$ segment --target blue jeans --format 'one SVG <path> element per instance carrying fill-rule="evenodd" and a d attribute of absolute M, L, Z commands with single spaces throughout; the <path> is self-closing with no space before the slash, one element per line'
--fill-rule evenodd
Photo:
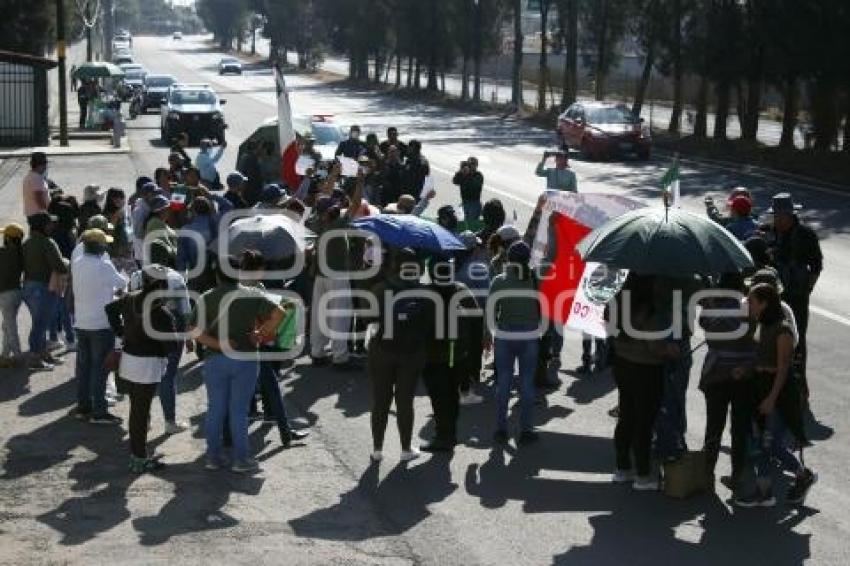
<path fill-rule="evenodd" d="M 507 415 L 514 365 L 518 360 L 520 387 L 520 425 L 523 432 L 533 430 L 533 409 L 535 397 L 535 390 L 534 381 L 538 358 L 539 338 L 518 339 L 496 338 L 494 344 L 494 348 L 497 388 L 497 430 L 507 431 Z M 537 329 L 525 327 L 514 327 L 504 330 L 528 332 Z"/>
<path fill-rule="evenodd" d="M 235 360 L 222 354 L 211 354 L 204 360 L 203 373 L 207 394 L 208 406 L 205 424 L 205 433 L 207 444 L 207 457 L 219 460 L 222 455 L 222 441 L 225 417 L 229 417 L 230 432 L 233 444 L 233 461 L 240 461 L 248 458 L 248 406 L 256 387 L 260 364 L 256 361 Z"/>
<path fill-rule="evenodd" d="M 263 402 L 265 413 L 275 418 L 278 424 L 279 430 L 282 435 L 288 433 L 290 429 L 288 418 L 285 408 L 277 379 L 278 373 L 274 362 L 264 361 L 259 364 L 259 385 Z"/>
<path fill-rule="evenodd" d="M 800 461 L 793 453 L 789 447 L 789 435 L 788 430 L 776 409 L 771 414 L 762 419 L 758 419 L 759 423 L 754 426 L 757 432 L 753 441 L 758 442 L 757 451 L 754 455 L 757 478 L 768 481 L 773 476 L 774 468 L 773 461 L 778 462 L 782 470 L 796 474 L 803 471 L 804 467 Z"/>
<path fill-rule="evenodd" d="M 47 348 L 47 332 L 56 313 L 56 304 L 59 299 L 58 295 L 49 291 L 47 283 L 36 281 L 25 281 L 23 287 L 23 300 L 31 314 L 32 323 L 29 338 L 29 346 L 30 352 L 38 354 L 46 352 Z"/>
<path fill-rule="evenodd" d="M 70 292 L 67 296 L 58 298 L 56 308 L 56 316 L 50 326 L 49 333 L 50 340 L 56 341 L 60 332 L 64 332 L 65 340 L 69 344 L 74 342 L 75 336 L 69 301 L 71 298 Z"/>
<path fill-rule="evenodd" d="M 169 352 L 167 357 L 168 361 L 166 370 L 158 386 L 158 392 L 165 422 L 175 422 L 176 418 L 176 376 L 183 351 L 184 345 L 182 341 Z"/>
<path fill-rule="evenodd" d="M 686 396 L 691 368 L 693 363 L 689 338 L 677 341 L 683 354 L 677 359 L 666 363 L 664 367 L 664 387 L 661 407 L 658 413 L 654 429 L 656 437 L 655 442 L 655 453 L 659 458 L 664 459 L 678 456 L 687 450 L 685 435 L 687 429 Z"/>
<path fill-rule="evenodd" d="M 107 413 L 106 390 L 107 372 L 104 368 L 104 362 L 107 356 L 115 348 L 115 335 L 111 329 L 95 330 L 86 330 L 76 329 L 78 346 L 76 358 L 77 398 L 78 409 L 84 412 L 91 412 L 95 415 L 101 415 Z"/>
<path fill-rule="evenodd" d="M 471 229 L 468 223 L 479 219 L 482 209 L 482 203 L 480 201 L 466 201 L 462 202 L 462 207 L 464 214 L 464 220 L 467 224 L 467 229 Z"/>

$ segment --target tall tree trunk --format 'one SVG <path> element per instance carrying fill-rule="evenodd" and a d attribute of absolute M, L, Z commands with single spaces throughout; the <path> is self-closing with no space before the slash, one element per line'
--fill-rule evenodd
<path fill-rule="evenodd" d="M 739 124 L 739 128 L 742 134 L 745 128 L 746 117 L 747 113 L 746 102 L 746 98 L 741 81 L 737 81 L 735 85 L 736 97 L 736 111 Z"/>
<path fill-rule="evenodd" d="M 653 32 L 649 39 L 643 69 L 636 89 L 632 112 L 634 116 L 639 117 L 641 113 L 652 72 L 652 68 L 654 64 L 656 47 L 655 33 Z"/>
<path fill-rule="evenodd" d="M 412 56 L 408 56 L 407 74 L 406 81 L 406 88 L 410 89 L 412 88 L 413 74 L 413 65 L 414 65 Z"/>
<path fill-rule="evenodd" d="M 598 32 L 596 50 L 596 62 L 594 74 L 595 86 L 595 99 L 600 101 L 604 99 L 605 89 L 605 78 L 607 63 L 606 59 L 608 26 L 608 11 L 609 7 L 608 0 L 597 0 L 601 5 L 600 29 Z"/>
<path fill-rule="evenodd" d="M 564 76 L 561 105 L 564 110 L 576 101 L 578 86 L 578 0 L 566 0 L 566 46 Z"/>
<path fill-rule="evenodd" d="M 474 77 L 472 99 L 476 102 L 481 101 L 481 68 L 482 46 L 482 19 L 481 12 L 482 8 L 480 2 L 476 2 L 473 7 L 474 11 L 474 17 L 473 48 L 472 52 L 473 60 L 473 73 Z"/>
<path fill-rule="evenodd" d="M 421 80 L 422 64 L 420 59 L 417 55 L 415 62 L 414 81 L 414 88 L 418 90 L 421 88 Z"/>
<path fill-rule="evenodd" d="M 731 86 L 728 80 L 724 78 L 717 83 L 716 88 L 716 98 L 715 119 L 713 137 L 716 140 L 724 141 L 728 139 L 727 130 L 729 111 L 731 100 Z"/>
<path fill-rule="evenodd" d="M 678 134 L 681 130 L 681 117 L 683 109 L 683 80 L 684 66 L 682 52 L 682 0 L 673 0 L 673 23 L 674 27 L 673 44 L 671 48 L 671 55 L 673 59 L 673 104 L 668 132 Z"/>
<path fill-rule="evenodd" d="M 467 100 L 469 96 L 469 63 L 468 50 L 464 50 L 462 57 L 461 87 L 460 96 L 461 100 Z"/>
<path fill-rule="evenodd" d="M 704 73 L 701 79 L 697 95 L 696 110 L 696 114 L 693 134 L 695 138 L 704 139 L 707 134 L 707 120 L 708 100 L 709 82 Z"/>
<path fill-rule="evenodd" d="M 812 124 L 815 136 L 814 147 L 817 152 L 829 152 L 836 141 L 841 117 L 838 102 L 838 87 L 834 77 L 824 73 L 811 86 L 810 98 L 811 102 Z"/>
<path fill-rule="evenodd" d="M 748 80 L 747 91 L 746 114 L 744 122 L 744 127 L 742 131 L 742 139 L 753 142 L 757 140 L 757 136 L 760 114 L 762 84 L 763 48 L 759 47 L 754 68 Z"/>
<path fill-rule="evenodd" d="M 374 77 L 373 79 L 374 83 L 380 83 L 383 70 L 383 58 L 381 53 L 378 49 L 375 54 L 374 69 Z"/>
<path fill-rule="evenodd" d="M 445 74 L 445 70 L 441 69 L 439 74 L 440 80 L 440 90 L 444 95 L 446 91 Z"/>
<path fill-rule="evenodd" d="M 796 77 L 790 74 L 786 79 L 783 90 L 783 113 L 782 132 L 780 140 L 779 147 L 783 149 L 795 149 L 794 135 L 797 125 L 798 101 L 798 87 Z"/>
<path fill-rule="evenodd" d="M 522 106 L 523 102 L 523 90 L 522 71 L 523 49 L 522 14 L 522 0 L 513 0 L 514 47 L 513 52 L 512 87 L 512 103 L 518 107 Z"/>
<path fill-rule="evenodd" d="M 550 3 L 551 0 L 539 0 L 541 23 L 541 49 L 539 59 L 538 98 L 537 104 L 539 113 L 546 112 L 547 104 L 546 98 L 548 85 L 548 18 Z"/>
<path fill-rule="evenodd" d="M 395 70 L 396 74 L 395 83 L 395 88 L 398 89 L 401 87 L 402 62 L 402 58 L 398 50 L 395 55 Z"/>

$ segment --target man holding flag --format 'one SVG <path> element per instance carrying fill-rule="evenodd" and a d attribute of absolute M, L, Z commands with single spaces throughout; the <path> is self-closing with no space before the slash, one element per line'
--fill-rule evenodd
<path fill-rule="evenodd" d="M 297 140 L 292 121 L 291 107 L 283 73 L 278 65 L 274 66 L 274 71 L 277 93 L 279 144 L 281 155 L 281 177 L 290 189 L 294 190 L 298 188 L 301 178 L 296 172 L 295 165 L 299 155 Z"/>

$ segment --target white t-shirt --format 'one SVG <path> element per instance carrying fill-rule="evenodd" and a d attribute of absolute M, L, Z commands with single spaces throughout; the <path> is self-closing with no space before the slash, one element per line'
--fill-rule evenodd
<path fill-rule="evenodd" d="M 119 375 L 123 378 L 134 383 L 149 384 L 154 384 L 159 383 L 166 370 L 168 359 L 157 357 L 145 357 L 135 356 L 126 352 L 122 352 L 119 368 Z"/>
<path fill-rule="evenodd" d="M 82 330 L 102 330 L 111 328 L 104 307 L 114 300 L 116 291 L 124 288 L 127 283 L 127 279 L 117 271 L 112 262 L 103 255 L 84 254 L 71 262 L 71 268 L 75 310 L 75 328 Z"/>
<path fill-rule="evenodd" d="M 47 183 L 45 177 L 36 171 L 31 170 L 23 179 L 23 194 L 24 214 L 28 217 L 39 212 L 43 212 L 47 210 L 46 206 L 41 204 L 49 201 L 49 192 Z"/>

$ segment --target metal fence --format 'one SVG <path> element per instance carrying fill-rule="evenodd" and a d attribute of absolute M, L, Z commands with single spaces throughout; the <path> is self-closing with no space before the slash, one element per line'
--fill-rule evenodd
<path fill-rule="evenodd" d="M 47 145 L 49 133 L 47 111 L 46 84 L 46 71 L 41 68 L 24 64 L 0 61 L 0 147 L 40 146 Z"/>

